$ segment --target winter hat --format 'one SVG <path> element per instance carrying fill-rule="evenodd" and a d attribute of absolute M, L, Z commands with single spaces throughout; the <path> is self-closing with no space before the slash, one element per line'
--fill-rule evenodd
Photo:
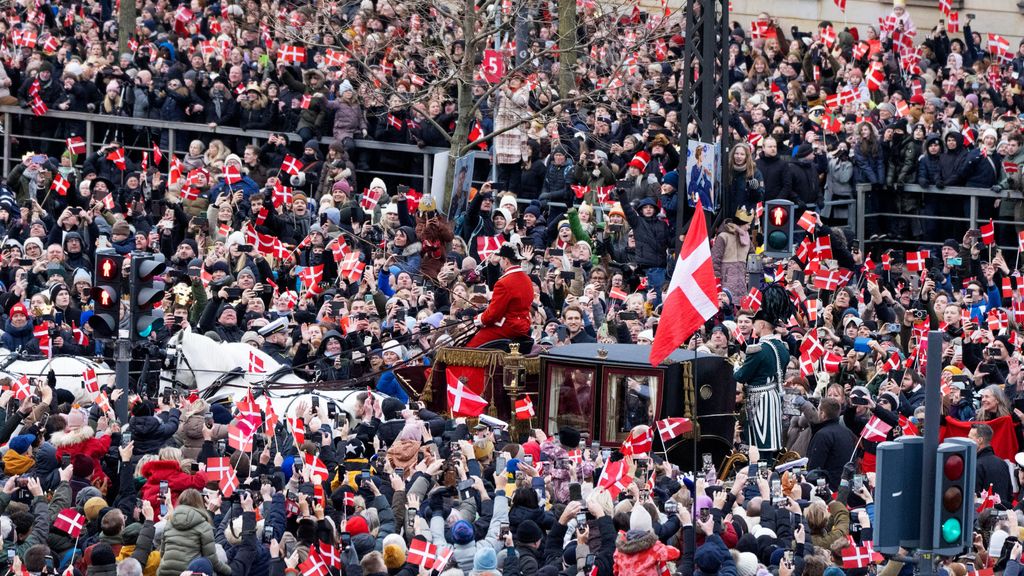
<path fill-rule="evenodd" d="M 609 216 L 617 215 L 621 217 L 626 217 L 620 202 L 615 202 L 609 211 Z"/>
<path fill-rule="evenodd" d="M 112 566 L 116 564 L 116 557 L 110 545 L 106 543 L 98 543 L 92 547 L 89 562 L 90 566 Z M 208 574 L 212 575 L 212 564 L 211 570 Z"/>
<path fill-rule="evenodd" d="M 721 566 L 722 560 L 718 550 L 710 546 L 699 546 L 694 553 L 694 562 L 703 574 L 713 574 L 718 572 Z"/>
<path fill-rule="evenodd" d="M 210 410 L 214 421 L 217 424 L 226 425 L 230 424 L 233 418 L 229 409 L 221 403 L 215 403 L 210 406 Z"/>
<path fill-rule="evenodd" d="M 474 556 L 473 563 L 473 570 L 476 571 L 497 570 L 497 558 L 494 548 L 490 546 L 480 546 Z"/>
<path fill-rule="evenodd" d="M 387 191 L 387 188 L 383 180 L 379 177 L 375 177 L 371 182 L 369 189 L 371 190 L 378 189 L 382 190 L 386 195 Z"/>
<path fill-rule="evenodd" d="M 469 545 L 475 538 L 474 529 L 470 523 L 464 520 L 459 520 L 452 526 L 451 531 L 453 542 L 460 545 Z"/>
<path fill-rule="evenodd" d="M 25 454 L 31 447 L 36 438 L 34 434 L 24 434 L 13 437 L 8 444 L 9 448 L 19 454 Z"/>
<path fill-rule="evenodd" d="M 847 576 L 843 569 L 837 566 L 831 566 L 824 571 L 823 576 Z M 780 557 L 784 552 L 784 550 L 779 549 Z"/>
<path fill-rule="evenodd" d="M 813 151 L 813 146 L 809 143 L 806 142 L 798 146 L 795 155 L 796 158 L 804 158 L 811 155 Z"/>
<path fill-rule="evenodd" d="M 515 540 L 523 544 L 532 544 L 538 542 L 543 538 L 543 534 L 539 526 L 533 520 L 525 520 L 524 522 L 520 523 L 515 533 Z"/>
<path fill-rule="evenodd" d="M 353 536 L 360 534 L 368 533 L 369 531 L 368 525 L 365 519 L 361 516 L 352 516 L 347 522 L 344 530 Z"/>
<path fill-rule="evenodd" d="M 383 539 L 383 548 L 382 552 L 385 565 L 389 570 L 396 570 L 402 567 L 405 563 L 407 555 L 407 547 L 403 538 L 397 534 L 390 534 Z"/>
<path fill-rule="evenodd" d="M 210 560 L 204 557 L 198 557 L 191 561 L 188 566 L 188 570 L 195 574 L 196 573 L 201 573 L 209 576 L 213 576 L 213 566 Z"/>
<path fill-rule="evenodd" d="M 111 229 L 111 235 L 123 235 L 127 236 L 131 235 L 131 230 L 130 226 L 125 220 L 120 220 L 114 224 Z"/>
<path fill-rule="evenodd" d="M 72 408 L 66 416 L 66 426 L 69 431 L 76 430 L 80 428 L 86 424 L 88 420 L 87 414 L 84 410 L 77 408 Z"/>
<path fill-rule="evenodd" d="M 568 449 L 574 449 L 578 447 L 581 437 L 580 432 L 571 426 L 560 427 L 558 432 L 559 442 Z"/>
<path fill-rule="evenodd" d="M 756 555 L 751 552 L 741 552 L 736 554 L 736 560 L 737 576 L 754 576 L 757 574 L 758 566 L 758 560 Z"/>
<path fill-rule="evenodd" d="M 27 309 L 23 303 L 18 302 L 10 309 L 9 316 L 12 317 L 19 314 L 24 316 L 28 316 L 28 313 Z"/>
<path fill-rule="evenodd" d="M 539 206 L 535 204 L 531 204 L 524 210 L 524 214 L 531 214 L 534 216 L 539 218 L 541 215 L 541 210 Z"/>
<path fill-rule="evenodd" d="M 630 517 L 630 531 L 641 531 L 645 532 L 649 531 L 653 531 L 652 518 L 643 505 L 638 505 L 633 507 Z"/>
<path fill-rule="evenodd" d="M 75 505 L 82 508 L 84 511 L 86 503 L 91 499 L 99 497 L 102 500 L 101 492 L 96 488 L 92 486 L 87 486 L 80 489 L 75 497 Z"/>
<path fill-rule="evenodd" d="M 988 128 L 983 131 L 980 139 L 983 140 L 988 137 L 992 137 L 993 139 L 998 140 L 999 139 L 998 132 L 993 128 Z"/>
<path fill-rule="evenodd" d="M 650 159 L 650 155 L 645 151 L 641 150 L 634 155 L 633 159 L 629 162 L 627 166 L 636 168 L 641 172 L 645 171 Z"/>
<path fill-rule="evenodd" d="M 73 278 L 73 284 L 77 284 L 80 282 L 92 283 L 92 279 L 89 272 L 83 268 L 78 268 L 75 272 Z"/>

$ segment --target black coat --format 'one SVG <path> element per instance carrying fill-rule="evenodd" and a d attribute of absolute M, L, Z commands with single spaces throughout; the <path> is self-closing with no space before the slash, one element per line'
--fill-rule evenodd
<path fill-rule="evenodd" d="M 763 178 L 763 192 L 765 201 L 776 199 L 787 199 L 791 198 L 792 182 L 792 176 L 787 166 L 788 160 L 779 155 L 772 157 L 763 157 L 757 160 L 757 167 Z"/>
<path fill-rule="evenodd" d="M 999 495 L 1002 502 L 1013 502 L 1013 488 L 1010 473 L 1007 463 L 996 455 L 991 446 L 978 450 L 976 465 L 976 482 L 975 493 L 986 491 L 991 484 L 994 493 Z"/>
<path fill-rule="evenodd" d="M 801 159 L 795 159 L 788 164 L 793 194 L 791 199 L 797 203 L 800 210 L 817 210 L 817 206 L 822 203 L 823 197 L 817 171 L 813 157 L 809 156 Z"/>
<path fill-rule="evenodd" d="M 179 425 L 180 411 L 176 408 L 157 416 L 148 416 L 132 417 L 130 421 L 130 427 L 134 444 L 134 454 L 138 456 L 157 453 L 177 431 Z"/>
<path fill-rule="evenodd" d="M 942 154 L 932 155 L 926 153 L 919 159 L 917 174 L 917 184 L 923 187 L 936 186 L 942 182 L 941 164 Z M 925 151 L 928 145 L 932 138 L 926 139 Z"/>
<path fill-rule="evenodd" d="M 665 268 L 667 263 L 667 249 L 670 245 L 672 232 L 669 224 L 655 216 L 648 218 L 639 215 L 629 202 L 622 196 L 620 202 L 630 226 L 634 230 L 636 248 L 635 253 L 637 266 L 642 269 L 649 268 Z"/>
<path fill-rule="evenodd" d="M 956 139 L 957 144 L 955 148 L 947 149 L 941 156 L 939 161 L 941 180 L 944 186 L 952 186 L 960 183 L 960 175 L 968 152 L 963 148 L 962 141 L 962 135 L 958 132 L 951 132 L 946 134 L 946 138 L 952 137 Z"/>
<path fill-rule="evenodd" d="M 812 425 L 812 435 L 807 452 L 808 458 L 807 470 L 815 470 L 820 469 L 826 472 L 830 486 L 833 490 L 838 488 L 843 468 L 853 454 L 857 440 L 853 433 L 839 422 L 838 417 Z"/>

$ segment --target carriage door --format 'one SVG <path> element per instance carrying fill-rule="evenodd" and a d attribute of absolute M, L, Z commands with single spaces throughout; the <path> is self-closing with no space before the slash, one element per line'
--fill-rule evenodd
<path fill-rule="evenodd" d="M 600 438 L 603 445 L 622 443 L 633 428 L 641 425 L 654 426 L 660 403 L 663 372 L 657 370 L 647 371 L 634 369 L 606 368 L 603 372 L 605 406 L 601 413 Z"/>
<path fill-rule="evenodd" d="M 548 435 L 556 434 L 561 426 L 570 426 L 593 437 L 593 416 L 597 399 L 596 372 L 593 367 L 572 365 L 563 365 L 552 362 L 547 365 L 548 396 L 547 404 Z"/>

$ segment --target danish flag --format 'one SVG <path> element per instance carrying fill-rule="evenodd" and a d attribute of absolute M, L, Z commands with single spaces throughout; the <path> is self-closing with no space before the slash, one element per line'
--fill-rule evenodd
<path fill-rule="evenodd" d="M 341 262 L 349 254 L 353 252 L 350 249 L 342 236 L 338 236 L 328 244 L 327 248 L 331 251 L 335 262 Z"/>
<path fill-rule="evenodd" d="M 96 398 L 95 403 L 100 410 L 102 414 L 106 414 L 110 413 L 112 409 L 110 404 L 109 399 L 105 393 L 100 392 Z"/>
<path fill-rule="evenodd" d="M 1003 58 L 1007 57 L 1009 54 L 1009 41 L 1005 38 L 997 34 L 988 33 L 988 47 L 991 54 L 998 57 Z"/>
<path fill-rule="evenodd" d="M 885 422 L 876 416 L 872 416 L 867 423 L 862 431 L 861 436 L 864 440 L 877 442 L 884 441 L 887 437 L 888 432 L 892 429 L 891 425 Z"/>
<path fill-rule="evenodd" d="M 319 284 L 323 277 L 324 265 L 320 264 L 321 265 L 305 267 L 299 272 L 299 278 L 302 280 L 303 284 L 310 288 Z"/>
<path fill-rule="evenodd" d="M 835 29 L 830 25 L 821 30 L 820 35 L 822 41 L 830 48 L 836 42 L 837 36 Z"/>
<path fill-rule="evenodd" d="M 914 272 L 918 272 L 925 269 L 925 261 L 930 255 L 929 251 L 915 251 L 906 253 L 906 267 L 908 271 Z"/>
<path fill-rule="evenodd" d="M 340 555 L 337 547 L 326 542 L 320 541 L 318 544 L 318 551 L 325 562 L 333 568 L 340 569 L 342 565 Z M 315 486 L 315 488 L 323 488 L 320 486 Z"/>
<path fill-rule="evenodd" d="M 705 219 L 699 198 L 689 230 L 685 237 L 663 306 L 663 317 L 671 320 L 660 325 L 651 348 L 649 360 L 653 366 L 657 366 L 675 350 L 707 320 L 718 312 L 716 282 Z"/>
<path fill-rule="evenodd" d="M 311 470 L 311 474 L 316 482 L 323 482 L 329 477 L 329 473 L 326 464 L 316 456 L 312 454 L 306 453 L 304 459 L 306 467 L 307 465 Z M 317 476 L 321 479 L 316 480 Z"/>
<path fill-rule="evenodd" d="M 364 189 L 360 199 L 360 207 L 365 211 L 373 211 L 378 204 L 382 194 L 381 190 L 377 189 Z"/>
<path fill-rule="evenodd" d="M 125 153 L 123 148 L 117 148 L 106 155 L 106 159 L 112 161 L 117 168 L 123 171 L 127 169 L 125 157 Z"/>
<path fill-rule="evenodd" d="M 219 482 L 229 475 L 233 470 L 228 457 L 212 457 L 207 459 L 206 466 L 206 470 L 207 475 L 217 479 L 218 483 Z"/>
<path fill-rule="evenodd" d="M 289 154 L 284 157 L 281 166 L 282 171 L 290 175 L 294 176 L 299 174 L 303 167 L 303 163 Z"/>
<path fill-rule="evenodd" d="M 265 368 L 263 359 L 254 351 L 249 351 L 249 372 L 258 374 L 265 373 Z"/>
<path fill-rule="evenodd" d="M 880 63 L 874 62 L 870 68 L 866 78 L 868 90 L 872 92 L 880 90 L 885 79 L 885 75 L 883 67 Z"/>
<path fill-rule="evenodd" d="M 200 194 L 200 189 L 187 185 L 181 188 L 181 193 L 180 193 L 182 201 L 193 201 L 198 199 Z"/>
<path fill-rule="evenodd" d="M 805 211 L 797 223 L 797 225 L 804 229 L 809 234 L 813 234 L 818 221 L 818 216 L 815 212 L 809 211 Z"/>
<path fill-rule="evenodd" d="M 688 432 L 693 430 L 693 425 L 690 419 L 679 417 L 657 420 L 656 425 L 663 444 Z"/>
<path fill-rule="evenodd" d="M 290 187 L 285 186 L 279 182 L 274 187 L 272 193 L 272 202 L 276 209 L 277 208 L 286 205 L 292 204 L 294 196 Z"/>
<path fill-rule="evenodd" d="M 887 360 L 880 368 L 881 371 L 887 373 L 898 368 L 901 364 L 901 360 L 898 352 L 893 351 L 891 355 Z"/>
<path fill-rule="evenodd" d="M 940 12 L 948 17 L 952 11 L 952 7 L 951 0 L 939 0 L 939 8 Z"/>
<path fill-rule="evenodd" d="M 66 141 L 68 151 L 75 155 L 85 154 L 87 150 L 86 144 L 82 137 L 74 136 L 76 137 L 67 138 Z"/>
<path fill-rule="evenodd" d="M 882 556 L 873 550 L 872 542 L 869 540 L 864 542 L 862 546 L 856 546 L 850 537 L 851 545 L 842 549 L 841 553 L 843 561 L 843 569 L 856 569 L 865 568 L 871 564 L 882 561 Z"/>
<path fill-rule="evenodd" d="M 477 236 L 476 240 L 477 248 L 477 252 L 482 263 L 494 253 L 500 250 L 503 239 L 502 235 L 497 235 L 493 236 Z"/>
<path fill-rule="evenodd" d="M 616 300 L 624 301 L 628 296 L 628 295 L 625 291 L 618 287 L 612 287 L 609 292 L 609 297 Z"/>
<path fill-rule="evenodd" d="M 756 312 L 761 308 L 762 300 L 762 294 L 757 287 L 752 287 L 749 293 L 741 300 L 741 309 L 750 311 L 751 312 Z"/>
<path fill-rule="evenodd" d="M 32 111 L 34 115 L 39 116 L 43 116 L 48 112 L 48 108 L 44 101 L 43 101 L 38 95 L 34 96 L 30 106 Z"/>
<path fill-rule="evenodd" d="M 278 61 L 283 62 L 290 62 L 303 63 L 306 59 L 306 52 L 304 47 L 302 47 L 291 45 L 281 45 L 277 54 Z"/>
<path fill-rule="evenodd" d="M 448 404 L 454 416 L 478 417 L 486 407 L 488 402 L 468 388 L 464 379 L 457 378 L 450 369 L 446 369 L 447 391 Z"/>
<path fill-rule="evenodd" d="M 50 189 L 56 192 L 60 196 L 67 196 L 67 193 L 70 187 L 70 183 L 58 172 L 54 177 Z"/>
<path fill-rule="evenodd" d="M 406 562 L 417 565 L 429 571 L 435 568 L 435 565 L 440 561 L 441 557 L 437 546 L 418 538 L 413 540 L 409 547 Z"/>
<path fill-rule="evenodd" d="M 826 372 L 832 374 L 837 373 L 843 358 L 840 354 L 833 352 L 829 352 L 822 358 L 822 365 Z"/>
<path fill-rule="evenodd" d="M 989 223 L 980 225 L 979 230 L 981 233 L 981 239 L 984 245 L 990 245 L 994 244 L 995 240 L 994 235 L 994 224 L 991 218 Z"/>
<path fill-rule="evenodd" d="M 72 508 L 65 508 L 59 513 L 54 521 L 53 526 L 59 530 L 65 533 L 72 538 L 78 538 L 86 522 L 86 518 L 76 510 Z"/>
<path fill-rule="evenodd" d="M 347 55 L 342 51 L 329 48 L 325 50 L 324 57 L 324 64 L 328 67 L 344 67 L 348 60 Z"/>
<path fill-rule="evenodd" d="M 801 343 L 800 347 L 801 357 L 806 357 L 812 362 L 817 360 L 823 356 L 827 352 L 817 336 L 817 329 L 812 329 L 807 334 Z"/>
<path fill-rule="evenodd" d="M 27 376 L 22 375 L 13 385 L 14 396 L 16 400 L 22 401 L 31 396 L 31 389 L 30 382 Z"/>
<path fill-rule="evenodd" d="M 610 462 L 606 464 L 598 480 L 597 486 L 606 489 L 613 500 L 632 483 L 632 477 L 628 475 L 628 468 L 624 459 L 616 462 Z"/>
<path fill-rule="evenodd" d="M 959 33 L 961 30 L 959 20 L 959 11 L 951 11 L 948 15 L 946 24 L 947 28 L 947 33 Z"/>
<path fill-rule="evenodd" d="M 650 427 L 646 427 L 641 431 L 634 431 L 629 434 L 622 444 L 620 450 L 625 455 L 636 455 L 649 453 L 653 445 L 653 432 Z"/>
<path fill-rule="evenodd" d="M 99 387 L 95 369 L 90 367 L 83 374 L 83 385 L 88 392 L 94 394 L 99 392 Z"/>
<path fill-rule="evenodd" d="M 221 497 L 226 499 L 231 497 L 235 491 L 239 488 L 240 483 L 235 471 L 232 467 L 226 474 L 222 475 L 218 483 Z"/>
<path fill-rule="evenodd" d="M 228 445 L 240 451 L 247 452 L 251 452 L 253 448 L 253 436 L 254 426 L 249 420 L 239 420 L 228 425 Z"/>
<path fill-rule="evenodd" d="M 529 396 L 524 396 L 524 397 L 515 401 L 515 414 L 517 419 L 522 420 L 528 420 L 535 417 L 535 411 L 532 400 Z"/>
<path fill-rule="evenodd" d="M 226 184 L 231 185 L 239 183 L 242 179 L 239 169 L 233 164 L 225 166 L 224 173 L 224 179 Z"/>
<path fill-rule="evenodd" d="M 771 23 L 759 20 L 751 22 L 751 35 L 752 39 L 763 39 L 769 37 L 770 28 L 770 24 Z"/>

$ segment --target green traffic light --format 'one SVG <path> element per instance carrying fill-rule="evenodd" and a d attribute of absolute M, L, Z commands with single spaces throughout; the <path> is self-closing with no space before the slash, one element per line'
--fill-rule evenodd
<path fill-rule="evenodd" d="M 960 521 L 955 518 L 949 518 L 943 523 L 941 528 L 942 532 L 943 540 L 948 543 L 954 543 L 960 540 L 962 529 Z"/>
<path fill-rule="evenodd" d="M 766 245 L 773 250 L 785 250 L 788 246 L 788 241 L 787 234 L 780 230 L 776 230 L 769 233 L 766 240 Z"/>

